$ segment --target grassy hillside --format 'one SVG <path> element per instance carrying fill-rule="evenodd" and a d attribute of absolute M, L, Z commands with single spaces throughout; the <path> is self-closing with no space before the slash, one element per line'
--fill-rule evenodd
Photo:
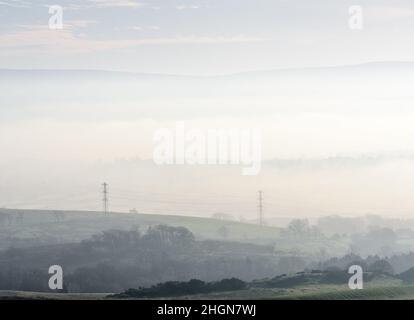
<path fill-rule="evenodd" d="M 393 275 L 377 272 L 370 272 L 364 273 L 364 288 L 360 290 L 351 290 L 347 285 L 349 274 L 345 271 L 322 271 L 314 270 L 310 272 L 300 272 L 292 274 L 284 274 L 279 276 L 246 282 L 239 279 L 227 278 L 219 281 L 207 282 L 199 280 L 163 282 L 149 287 L 141 287 L 137 289 L 130 289 L 118 294 L 82 294 L 72 293 L 64 294 L 15 291 L 0 291 L 0 299 L 84 299 L 152 299 L 227 300 L 231 299 L 242 300 L 393 300 L 414 300 L 414 285 L 401 280 L 399 275 Z"/>
<path fill-rule="evenodd" d="M 309 300 L 414 300 L 414 285 L 403 285 L 397 281 L 387 281 L 377 281 L 369 284 L 362 290 L 351 290 L 345 285 L 331 285 L 333 284 L 303 286 L 292 288 L 254 288 L 236 291 L 194 295 L 176 297 L 176 299 L 190 299 L 225 300 L 231 299 L 242 300 Z M 68 294 L 46 293 L 27 292 L 15 291 L 0 291 L 0 299 L 60 299 L 67 300 L 78 299 L 87 300 L 108 299 L 107 294 Z M 168 297 L 163 299 L 175 299 L 175 298 Z"/>
<path fill-rule="evenodd" d="M 97 300 L 104 299 L 108 294 L 72 294 L 50 293 L 29 292 L 25 291 L 12 291 L 0 290 L 0 300 Z"/>
<path fill-rule="evenodd" d="M 267 242 L 278 237 L 280 229 L 273 227 L 261 227 L 257 225 L 237 222 L 194 217 L 163 215 L 119 213 L 104 214 L 100 212 L 82 211 L 64 211 L 0 209 L 0 215 L 8 217 L 0 222 L 0 237 L 4 239 L 0 243 L 0 249 L 8 248 L 9 244 L 6 239 L 42 239 L 46 243 L 77 242 L 88 238 L 92 235 L 108 229 L 129 230 L 137 229 L 144 231 L 150 226 L 162 224 L 186 227 L 200 239 L 211 239 L 234 240 L 248 242 Z"/>
<path fill-rule="evenodd" d="M 259 300 L 263 299 L 288 300 L 389 300 L 393 299 L 400 300 L 410 300 L 414 299 L 414 286 L 396 285 L 389 286 L 379 284 L 360 290 L 351 290 L 346 286 L 336 286 L 330 285 L 312 286 L 290 289 L 256 289 L 244 290 L 233 292 L 211 294 L 209 295 L 186 296 L 185 299 L 203 299 L 226 300 L 226 299 L 247 300 L 254 299 Z"/>
<path fill-rule="evenodd" d="M 372 287 L 361 290 L 351 290 L 347 288 L 335 288 L 327 289 L 317 292 L 289 295 L 281 298 L 289 299 L 310 300 L 391 300 L 395 299 L 400 300 L 410 300 L 414 299 L 414 286 L 375 286 L 377 287 Z"/>
<path fill-rule="evenodd" d="M 131 299 L 163 297 L 163 298 L 208 299 L 241 299 L 250 299 L 303 300 L 355 300 L 370 299 L 414 299 L 414 286 L 401 281 L 398 275 L 393 275 L 377 272 L 370 272 L 364 273 L 364 290 L 351 290 L 348 286 L 349 274 L 345 271 L 323 271 L 315 270 L 311 272 L 300 272 L 288 275 L 284 274 L 270 279 L 257 280 L 250 282 L 244 282 L 240 285 L 237 279 L 226 279 L 228 286 L 219 286 L 217 282 L 198 284 L 196 279 L 189 282 L 172 282 L 160 283 L 150 288 L 130 289 L 115 297 Z M 204 289 L 215 288 L 219 288 L 208 293 L 204 293 Z"/>

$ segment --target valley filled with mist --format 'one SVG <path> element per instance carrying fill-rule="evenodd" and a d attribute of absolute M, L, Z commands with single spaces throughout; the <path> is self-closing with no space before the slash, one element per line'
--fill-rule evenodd
<path fill-rule="evenodd" d="M 414 156 L 410 106 L 414 100 L 409 83 L 413 81 L 414 63 L 383 62 L 339 67 L 262 71 L 216 76 L 188 76 L 83 70 L 1 70 L 0 136 L 2 176 L 0 190 L 0 297 L 62 299 L 134 299 L 186 297 L 190 299 L 265 298 L 275 299 L 414 298 L 414 236 L 413 201 Z M 243 169 L 252 163 L 216 165 L 159 165 L 154 162 L 154 132 L 161 128 L 177 135 L 179 126 L 199 130 L 241 128 L 260 128 L 262 157 L 257 175 L 243 175 Z M 353 265 L 362 266 L 367 290 L 364 296 L 348 295 L 348 268 Z M 50 288 L 48 269 L 55 264 L 64 271 L 63 287 L 57 291 Z"/>

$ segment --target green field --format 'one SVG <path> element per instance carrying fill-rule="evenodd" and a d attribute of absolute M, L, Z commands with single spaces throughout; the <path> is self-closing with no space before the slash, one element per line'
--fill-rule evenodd
<path fill-rule="evenodd" d="M 0 300 L 97 300 L 106 299 L 107 294 L 78 294 L 80 293 L 72 294 L 50 293 L 36 292 L 16 291 L 12 291 L 0 290 Z"/>
<path fill-rule="evenodd" d="M 350 290 L 347 285 L 334 285 L 330 284 L 322 285 L 313 285 L 301 286 L 290 288 L 253 288 L 245 290 L 217 293 L 205 295 L 199 295 L 180 297 L 186 299 L 202 299 L 225 300 L 229 299 L 252 300 L 410 300 L 414 299 L 414 285 L 404 285 L 399 280 L 391 279 L 376 281 L 369 283 L 361 290 Z"/>
<path fill-rule="evenodd" d="M 261 226 L 233 221 L 228 221 L 206 218 L 166 215 L 119 213 L 104 214 L 100 212 L 82 211 L 23 210 L 13 209 L 0 209 L 0 213 L 4 213 L 16 218 L 6 225 L 0 225 L 0 229 L 5 236 L 22 239 L 43 238 L 51 242 L 77 242 L 88 238 L 94 234 L 110 229 L 125 230 L 132 230 L 137 229 L 144 232 L 150 226 L 163 224 L 186 227 L 200 239 L 222 239 L 249 242 L 259 242 L 266 243 L 277 238 L 280 233 L 280 229 L 275 227 Z M 225 237 L 219 233 L 219 229 L 224 226 L 227 230 Z M 24 216 L 18 223 L 17 221 L 19 214 Z M 63 214 L 59 220 L 57 214 Z"/>
<path fill-rule="evenodd" d="M 173 299 L 200 300 L 198 299 L 217 300 L 228 300 L 232 299 L 241 300 L 414 300 L 414 285 L 386 285 L 379 283 L 373 284 L 361 290 L 351 290 L 346 286 L 321 285 L 284 289 L 254 289 L 217 293 L 205 295 L 197 295 L 178 297 Z M 21 299 L 74 300 L 96 300 L 107 299 L 108 294 L 74 294 L 24 292 L 14 291 L 0 291 L 0 299 Z M 163 300 L 174 300 L 171 298 L 160 298 Z"/>
<path fill-rule="evenodd" d="M 138 230 L 143 233 L 151 226 L 163 224 L 176 227 L 184 227 L 190 230 L 195 236 L 197 240 L 209 240 L 232 241 L 272 246 L 275 252 L 306 256 L 316 256 L 323 250 L 327 256 L 345 255 L 349 246 L 346 239 L 335 240 L 324 238 L 307 239 L 305 242 L 301 239 L 286 238 L 282 233 L 282 228 L 270 226 L 260 226 L 252 223 L 187 216 L 113 212 L 106 214 L 101 212 L 87 211 L 35 210 L 11 209 L 0 209 L 0 216 L 9 216 L 8 220 L 0 221 L 0 251 L 13 247 L 26 247 L 79 242 L 107 230 Z M 219 232 L 225 230 L 225 234 Z"/>
<path fill-rule="evenodd" d="M 372 287 L 361 290 L 351 290 L 346 288 L 342 288 L 327 290 L 321 290 L 320 292 L 316 292 L 299 294 L 295 294 L 285 297 L 280 297 L 285 299 L 316 300 L 395 300 L 393 299 L 402 300 L 410 300 L 414 299 L 414 286 L 379 286 L 375 287 Z"/>

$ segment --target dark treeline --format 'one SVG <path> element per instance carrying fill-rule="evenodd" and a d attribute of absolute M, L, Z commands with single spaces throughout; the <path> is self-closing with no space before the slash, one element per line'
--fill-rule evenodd
<path fill-rule="evenodd" d="M 115 298 L 148 298 L 171 297 L 199 294 L 206 294 L 214 292 L 232 291 L 245 289 L 247 285 L 244 281 L 234 278 L 229 279 L 225 279 L 215 282 L 205 282 L 197 279 L 193 279 L 187 282 L 170 281 L 165 283 L 160 283 L 149 288 L 129 289 L 123 293 L 111 296 Z"/>
<path fill-rule="evenodd" d="M 394 275 L 402 273 L 414 267 L 414 252 L 393 255 L 389 257 L 381 257 L 377 255 L 369 256 L 365 258 L 355 254 L 349 254 L 339 258 L 332 258 L 316 264 L 311 264 L 311 266 L 322 270 L 347 270 L 350 265 L 360 265 L 364 271 L 373 272 L 380 272 L 385 274 Z"/>
<path fill-rule="evenodd" d="M 161 225 L 149 228 L 144 234 L 137 231 L 107 231 L 79 243 L 22 248 L 11 248 L 0 253 L 0 290 L 48 291 L 48 268 L 52 265 L 60 265 L 64 269 L 64 292 L 119 292 L 132 288 L 147 287 L 161 282 L 172 281 L 188 281 L 192 279 L 200 279 L 204 281 L 218 281 L 222 279 L 235 277 L 247 282 L 259 278 L 272 277 L 279 274 L 299 271 L 306 267 L 306 262 L 299 257 L 275 255 L 273 246 L 260 245 L 208 240 L 196 241 L 193 234 L 183 227 L 173 227 Z"/>

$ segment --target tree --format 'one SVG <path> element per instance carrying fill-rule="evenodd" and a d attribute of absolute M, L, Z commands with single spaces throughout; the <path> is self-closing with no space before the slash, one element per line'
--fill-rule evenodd
<path fill-rule="evenodd" d="M 369 265 L 368 270 L 372 272 L 376 272 L 386 274 L 390 274 L 390 275 L 394 274 L 394 270 L 392 266 L 388 261 L 381 259 Z"/>
<path fill-rule="evenodd" d="M 354 235 L 352 241 L 351 247 L 353 251 L 362 254 L 378 254 L 386 256 L 392 253 L 396 245 L 397 236 L 393 230 L 389 228 L 375 228 L 370 230 L 367 234 Z"/>
<path fill-rule="evenodd" d="M 217 230 L 217 234 L 221 237 L 224 238 L 224 239 L 228 237 L 229 233 L 229 231 L 227 227 L 226 226 L 222 226 Z"/>
<path fill-rule="evenodd" d="M 164 225 L 157 225 L 157 226 L 149 228 L 145 236 L 144 235 L 144 240 L 147 240 L 169 245 L 173 245 L 179 247 L 185 247 L 191 244 L 196 240 L 192 232 L 187 229 L 183 227 L 175 227 Z"/>
<path fill-rule="evenodd" d="M 287 228 L 288 232 L 294 236 L 299 238 L 308 235 L 310 231 L 310 228 L 309 223 L 307 219 L 293 219 L 289 224 Z"/>

